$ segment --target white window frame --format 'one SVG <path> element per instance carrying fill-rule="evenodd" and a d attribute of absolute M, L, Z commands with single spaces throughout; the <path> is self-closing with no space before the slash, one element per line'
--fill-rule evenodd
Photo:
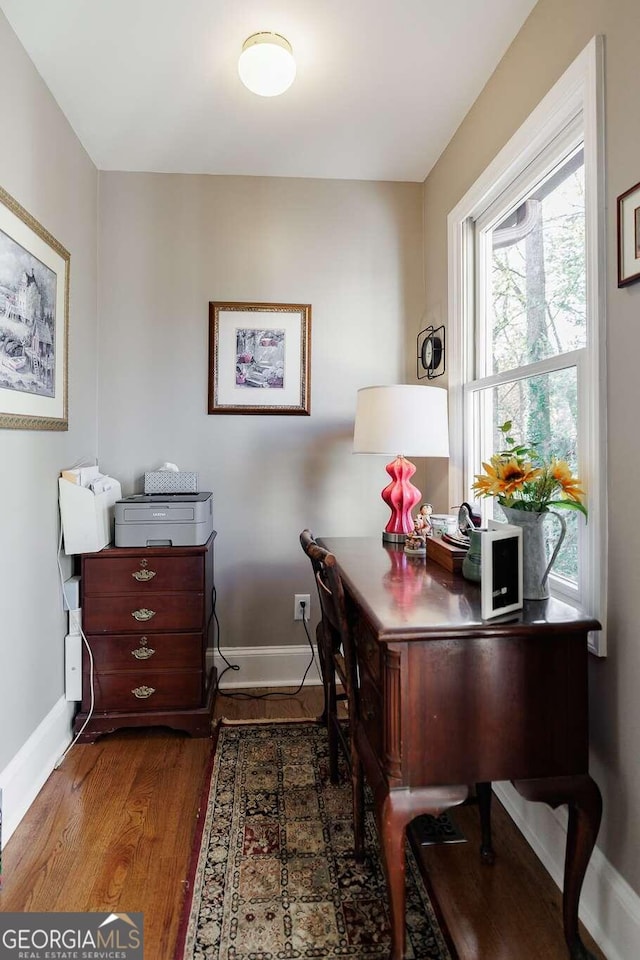
<path fill-rule="evenodd" d="M 451 505 L 468 499 L 470 485 L 469 464 L 464 461 L 472 438 L 465 436 L 465 423 L 471 423 L 465 404 L 464 383 L 472 379 L 474 346 L 469 331 L 469 319 L 474 308 L 474 223 L 498 197 L 517 187 L 515 182 L 536 162 L 553 141 L 580 125 L 584 144 L 586 221 L 586 284 L 587 348 L 580 360 L 578 375 L 585 377 L 590 386 L 582 405 L 578 439 L 581 457 L 579 471 L 587 489 L 589 518 L 582 537 L 585 548 L 580 587 L 580 607 L 600 621 L 603 629 L 589 635 L 589 650 L 599 656 L 606 656 L 607 562 L 606 363 L 605 241 L 603 37 L 593 38 L 448 216 L 448 318 L 450 430 L 449 492 Z"/>

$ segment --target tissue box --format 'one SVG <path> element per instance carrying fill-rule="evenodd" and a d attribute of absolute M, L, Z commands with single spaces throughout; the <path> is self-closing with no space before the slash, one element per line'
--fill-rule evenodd
<path fill-rule="evenodd" d="M 165 470 L 159 471 L 144 472 L 144 494 L 191 493 L 198 493 L 198 475 L 194 472 L 174 471 Z"/>

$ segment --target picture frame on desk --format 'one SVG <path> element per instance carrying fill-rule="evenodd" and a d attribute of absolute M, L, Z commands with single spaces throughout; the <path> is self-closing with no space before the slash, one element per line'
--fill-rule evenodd
<path fill-rule="evenodd" d="M 481 531 L 481 619 L 489 619 L 516 611 L 523 608 L 523 552 L 522 529 L 516 526 L 489 520 L 489 529 Z"/>
<path fill-rule="evenodd" d="M 4 190 L 0 187 L 0 428 L 67 431 L 68 427 L 68 331 L 70 254 L 32 215 Z"/>
<path fill-rule="evenodd" d="M 242 302 L 209 302 L 209 379 L 208 414 L 253 414 L 310 415 L 311 304 Z"/>

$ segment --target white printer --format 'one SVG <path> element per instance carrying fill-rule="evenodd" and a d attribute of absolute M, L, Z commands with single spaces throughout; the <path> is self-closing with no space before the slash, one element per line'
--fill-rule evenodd
<path fill-rule="evenodd" d="M 141 494 L 115 501 L 115 547 L 190 546 L 205 544 L 213 532 L 213 506 L 212 493 L 205 491 L 191 494 Z"/>

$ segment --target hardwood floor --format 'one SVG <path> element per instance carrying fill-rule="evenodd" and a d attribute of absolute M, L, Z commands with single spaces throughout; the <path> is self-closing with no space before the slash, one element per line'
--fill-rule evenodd
<path fill-rule="evenodd" d="M 145 957 L 151 960 L 172 960 L 203 778 L 211 752 L 210 740 L 194 740 L 175 732 L 151 729 L 120 731 L 91 744 L 75 746 L 59 769 L 54 771 L 3 852 L 3 885 L 0 895 L 0 911 L 141 911 L 144 915 Z M 432 887 L 461 960 L 568 960 L 562 934 L 561 895 L 496 799 L 493 806 L 494 841 L 497 857 L 494 867 L 481 866 L 477 850 L 479 842 L 478 811 L 473 807 L 455 810 L 454 819 L 470 842 L 423 848 L 422 858 Z M 322 688 L 310 686 L 294 698 L 253 699 L 219 696 L 215 716 L 236 719 L 314 718 L 322 711 Z M 598 960 L 605 958 L 585 933 L 585 941 Z"/>

